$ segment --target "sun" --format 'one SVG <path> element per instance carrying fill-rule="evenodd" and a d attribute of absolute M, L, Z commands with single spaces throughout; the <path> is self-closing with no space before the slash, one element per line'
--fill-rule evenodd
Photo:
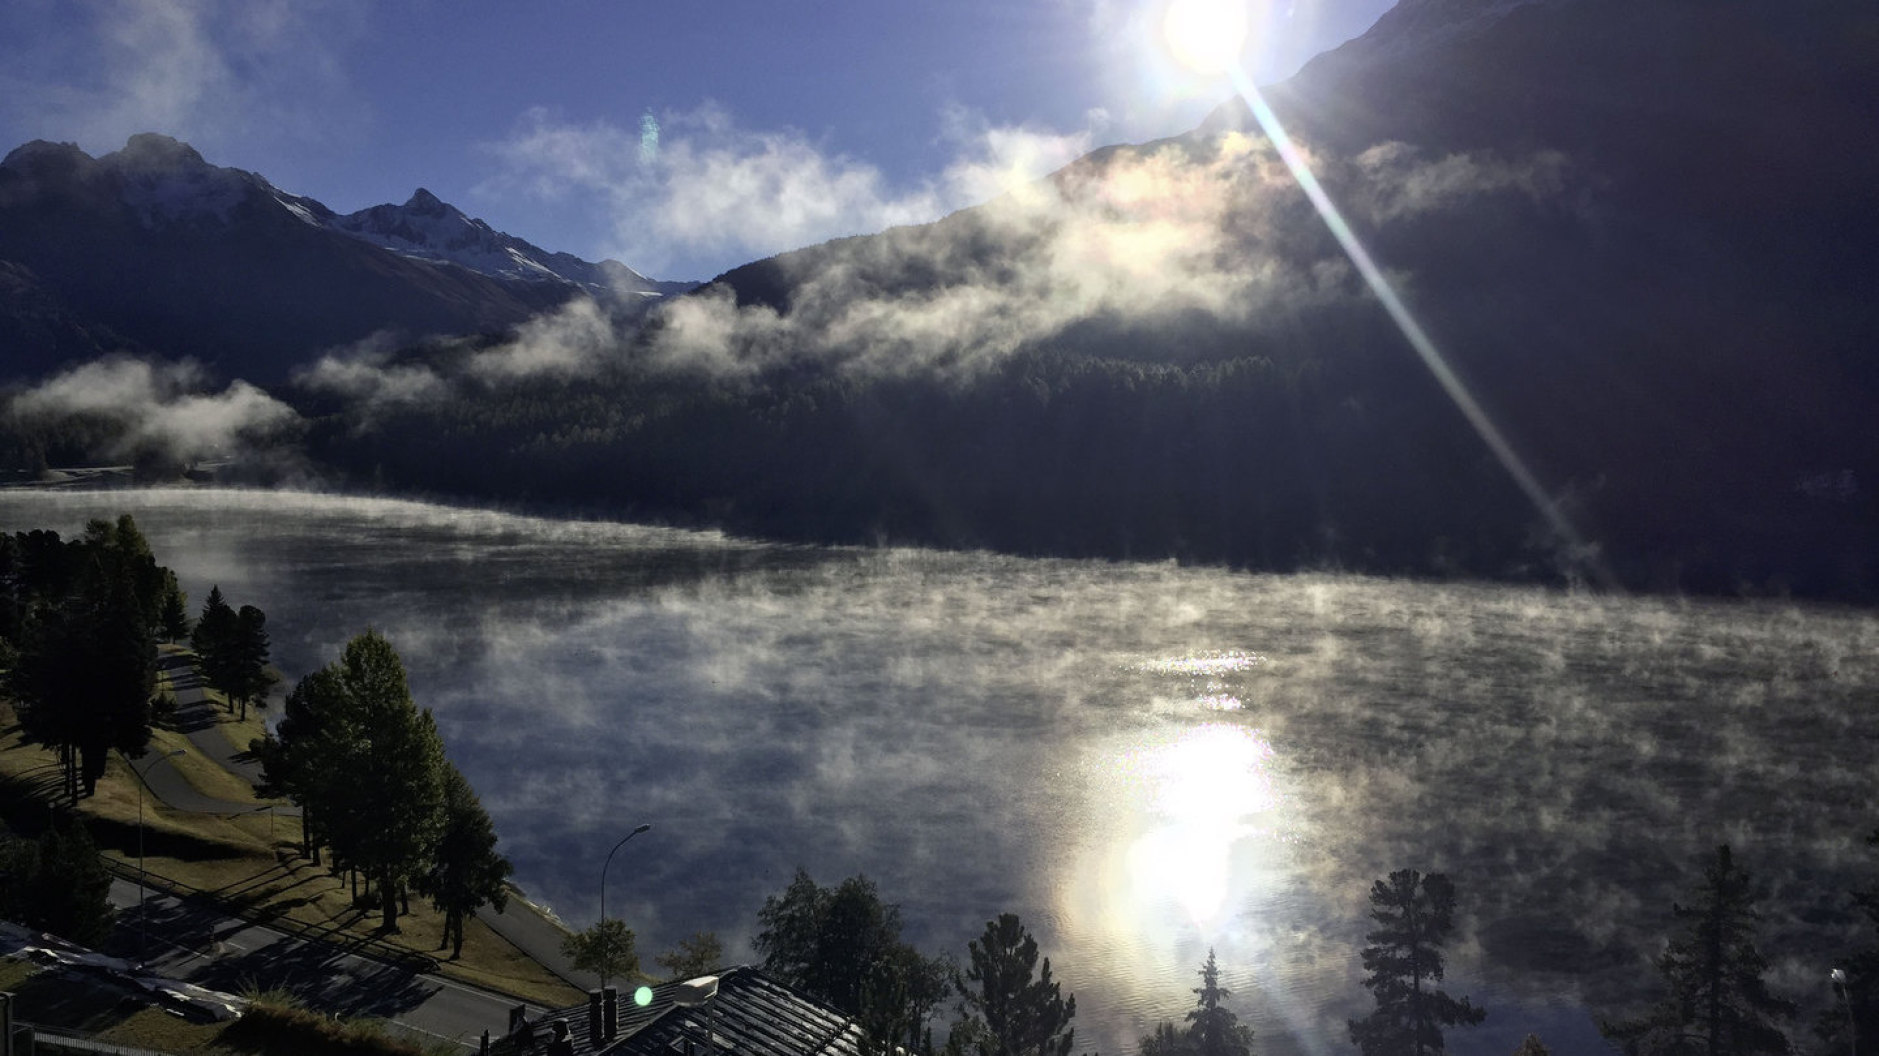
<path fill-rule="evenodd" d="M 1224 72 L 1237 62 L 1249 31 L 1247 0 L 1171 0 L 1163 19 L 1163 36 L 1177 60 L 1194 71 L 1210 75 Z"/>

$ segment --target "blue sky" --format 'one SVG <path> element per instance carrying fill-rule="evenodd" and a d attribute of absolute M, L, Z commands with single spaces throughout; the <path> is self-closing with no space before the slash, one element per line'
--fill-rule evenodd
<path fill-rule="evenodd" d="M 0 150 L 34 138 L 76 142 L 94 154 L 112 151 L 135 131 L 161 131 L 193 143 L 211 162 L 249 169 L 343 212 L 407 197 L 418 186 L 545 248 L 618 259 L 657 278 L 703 278 L 759 256 L 846 234 L 934 218 L 1049 170 L 1094 146 L 1179 134 L 1230 94 L 1224 84 L 1180 71 L 1156 37 L 1161 0 L 952 0 L 946 4 L 871 0 L 544 0 L 10 0 L 0 8 Z M 1262 83 L 1288 77 L 1305 59 L 1364 31 L 1394 0 L 1247 0 L 1256 28 L 1244 57 Z"/>

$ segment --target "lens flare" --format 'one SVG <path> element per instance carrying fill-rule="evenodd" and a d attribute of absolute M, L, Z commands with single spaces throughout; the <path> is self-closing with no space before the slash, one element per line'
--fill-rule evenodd
<path fill-rule="evenodd" d="M 1245 0 L 1171 0 L 1163 19 L 1163 36 L 1177 60 L 1194 71 L 1207 74 L 1217 74 L 1236 66 L 1249 31 L 1249 23 Z"/>
<path fill-rule="evenodd" d="M 1416 320 L 1323 187 L 1269 105 L 1245 71 L 1233 64 L 1228 71 L 1233 84 L 1277 153 L 1328 229 L 1412 348 L 1493 455 L 1576 558 L 1595 554 L 1453 369 L 1429 335 Z M 1616 580 L 1597 562 L 1591 567 L 1604 587 L 1616 587 Z"/>

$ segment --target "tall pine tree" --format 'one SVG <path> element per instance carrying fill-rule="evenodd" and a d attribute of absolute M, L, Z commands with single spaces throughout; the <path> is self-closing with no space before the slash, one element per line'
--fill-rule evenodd
<path fill-rule="evenodd" d="M 1755 945 L 1755 934 L 1760 918 L 1754 907 L 1759 894 L 1749 875 L 1736 865 L 1728 845 L 1721 845 L 1705 870 L 1692 906 L 1673 904 L 1672 913 L 1679 926 L 1656 963 L 1669 992 L 1647 1016 L 1634 1021 L 1603 1025 L 1604 1032 L 1632 1056 L 1672 1056 L 1701 1053 L 1710 1056 L 1746 1056 L 1788 1053 L 1790 1044 L 1776 1022 L 1793 1016 L 1794 1005 L 1773 995 L 1762 978 L 1767 966 Z"/>
<path fill-rule="evenodd" d="M 1445 1052 L 1443 1031 L 1446 1026 L 1479 1024 L 1487 1012 L 1436 988 L 1444 973 L 1442 947 L 1453 924 L 1455 894 L 1453 885 L 1443 873 L 1424 875 L 1413 869 L 1395 871 L 1372 886 L 1370 915 L 1377 927 L 1368 933 L 1361 960 L 1369 974 L 1363 984 L 1372 992 L 1377 1008 L 1365 1018 L 1348 1021 L 1350 1036 L 1365 1056 L 1429 1056 Z"/>
<path fill-rule="evenodd" d="M 1250 1027 L 1240 1024 L 1236 1015 L 1221 1002 L 1232 992 L 1219 985 L 1219 972 L 1214 950 L 1210 948 L 1207 958 L 1199 971 L 1203 984 L 1192 991 L 1196 996 L 1196 1007 L 1187 1013 L 1188 1028 L 1183 1032 L 1167 1021 L 1159 1024 L 1153 1033 L 1142 1038 L 1140 1047 L 1143 1056 L 1249 1056 L 1254 1034 Z"/>
<path fill-rule="evenodd" d="M 419 879 L 418 890 L 432 899 L 434 908 L 445 914 L 443 941 L 450 945 L 453 961 L 462 955 L 464 917 L 489 904 L 501 913 L 507 906 L 506 881 L 513 869 L 509 861 L 495 852 L 497 837 L 492 823 L 466 778 L 452 763 L 443 762 L 444 792 L 444 819 L 431 870 Z"/>
<path fill-rule="evenodd" d="M 983 936 L 969 943 L 965 984 L 961 990 L 971 1022 L 965 1028 L 976 1056 L 1068 1056 L 1074 1043 L 1075 997 L 1062 997 L 1059 984 L 1052 980 L 1049 959 L 1039 962 L 1039 947 L 1015 914 L 1006 913 L 987 923 Z"/>

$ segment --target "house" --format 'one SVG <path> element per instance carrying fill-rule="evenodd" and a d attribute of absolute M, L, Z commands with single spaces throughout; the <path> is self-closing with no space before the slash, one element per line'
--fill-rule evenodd
<path fill-rule="evenodd" d="M 487 1056 L 787 1056 L 863 1056 L 865 1037 L 853 1018 L 768 977 L 755 968 L 740 965 L 700 979 L 670 982 L 649 988 L 649 1000 L 641 1006 L 631 992 L 610 987 L 590 993 L 588 1003 L 530 1018 L 514 1014 L 507 1035 L 486 1045 Z"/>

